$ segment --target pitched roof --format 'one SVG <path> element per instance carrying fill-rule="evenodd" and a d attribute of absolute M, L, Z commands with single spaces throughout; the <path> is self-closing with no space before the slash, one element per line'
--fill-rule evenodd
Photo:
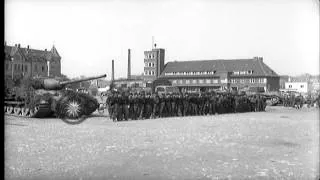
<path fill-rule="evenodd" d="M 252 58 L 254 59 L 239 59 L 227 60 L 223 59 L 215 60 L 207 60 L 179 61 L 169 62 L 165 65 L 164 69 L 160 76 L 164 76 L 164 73 L 177 72 L 198 72 L 215 71 L 218 73 L 223 72 L 246 71 L 253 70 L 253 74 L 249 76 L 278 76 L 271 68 L 264 63 L 263 63 L 262 59 L 258 59 Z"/>
<path fill-rule="evenodd" d="M 24 48 L 16 46 L 6 46 L 5 44 L 5 54 L 8 55 L 12 56 L 17 52 L 19 51 L 26 59 L 31 58 L 34 60 L 50 60 L 52 56 L 56 56 L 60 57 L 58 53 L 54 46 L 53 47 L 51 50 L 52 51 L 41 50 L 28 48 Z"/>
<path fill-rule="evenodd" d="M 53 46 L 51 50 L 51 53 L 55 56 L 60 57 L 60 56 L 56 49 L 54 45 Z"/>

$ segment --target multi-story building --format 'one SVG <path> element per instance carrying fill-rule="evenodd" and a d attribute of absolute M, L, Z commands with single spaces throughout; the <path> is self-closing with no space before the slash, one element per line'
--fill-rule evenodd
<path fill-rule="evenodd" d="M 177 86 L 183 91 L 200 91 L 220 89 L 231 89 L 236 90 L 254 87 L 260 87 L 267 91 L 275 91 L 279 90 L 279 81 L 280 77 L 269 67 L 264 63 L 262 57 L 255 57 L 252 59 L 220 60 L 189 61 L 182 61 L 168 62 L 165 66 L 159 78 L 171 81 L 173 86 Z"/>
<path fill-rule="evenodd" d="M 145 51 L 144 54 L 145 55 L 144 62 L 145 63 L 144 70 L 144 80 L 145 80 L 149 83 L 158 78 L 161 74 L 164 68 L 165 50 L 160 48 L 155 48 L 150 51 Z"/>
<path fill-rule="evenodd" d="M 5 45 L 5 79 L 23 78 L 27 78 L 36 76 L 51 77 L 61 76 L 61 58 L 54 45 L 51 50 L 47 52 L 47 49 L 43 50 L 31 49 L 28 45 L 27 48 L 22 48 L 19 43 L 18 45 L 10 46 Z"/>

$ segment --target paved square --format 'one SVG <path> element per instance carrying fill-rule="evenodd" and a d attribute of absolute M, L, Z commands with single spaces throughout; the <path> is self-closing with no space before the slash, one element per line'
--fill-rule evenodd
<path fill-rule="evenodd" d="M 105 117 L 99 117 L 97 113 L 79 125 L 69 125 L 58 119 L 28 119 L 9 116 L 5 116 L 5 179 L 161 179 L 312 179 L 319 178 L 319 110 L 314 108 L 297 110 L 283 107 L 268 107 L 266 112 L 231 114 L 208 116 L 181 117 L 121 122 L 113 122 Z"/>

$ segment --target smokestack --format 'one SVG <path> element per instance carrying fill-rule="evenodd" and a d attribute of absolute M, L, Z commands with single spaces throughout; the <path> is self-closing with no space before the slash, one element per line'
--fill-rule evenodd
<path fill-rule="evenodd" d="M 131 79 L 131 53 L 129 48 L 128 51 L 128 67 L 127 71 L 128 69 L 127 74 L 127 79 Z"/>
<path fill-rule="evenodd" d="M 112 79 L 110 80 L 114 81 L 114 60 L 112 60 Z"/>

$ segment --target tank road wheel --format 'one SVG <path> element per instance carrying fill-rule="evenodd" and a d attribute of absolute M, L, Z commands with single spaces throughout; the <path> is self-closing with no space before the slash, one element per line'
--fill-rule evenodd
<path fill-rule="evenodd" d="M 29 110 L 29 108 L 22 108 L 22 116 L 28 116 Z"/>
<path fill-rule="evenodd" d="M 12 106 L 8 106 L 7 109 L 7 114 L 12 114 L 13 112 L 13 107 Z"/>
<path fill-rule="evenodd" d="M 80 103 L 74 100 L 69 100 L 66 105 L 65 107 L 66 115 L 64 118 L 62 118 L 63 121 L 69 124 L 78 124 L 85 120 L 86 118 L 87 117 L 81 114 L 82 111 Z"/>
<path fill-rule="evenodd" d="M 14 107 L 14 114 L 16 115 L 20 115 L 21 109 L 20 107 Z"/>
<path fill-rule="evenodd" d="M 37 106 L 32 109 L 29 109 L 29 117 L 33 117 L 39 110 L 39 107 Z"/>

